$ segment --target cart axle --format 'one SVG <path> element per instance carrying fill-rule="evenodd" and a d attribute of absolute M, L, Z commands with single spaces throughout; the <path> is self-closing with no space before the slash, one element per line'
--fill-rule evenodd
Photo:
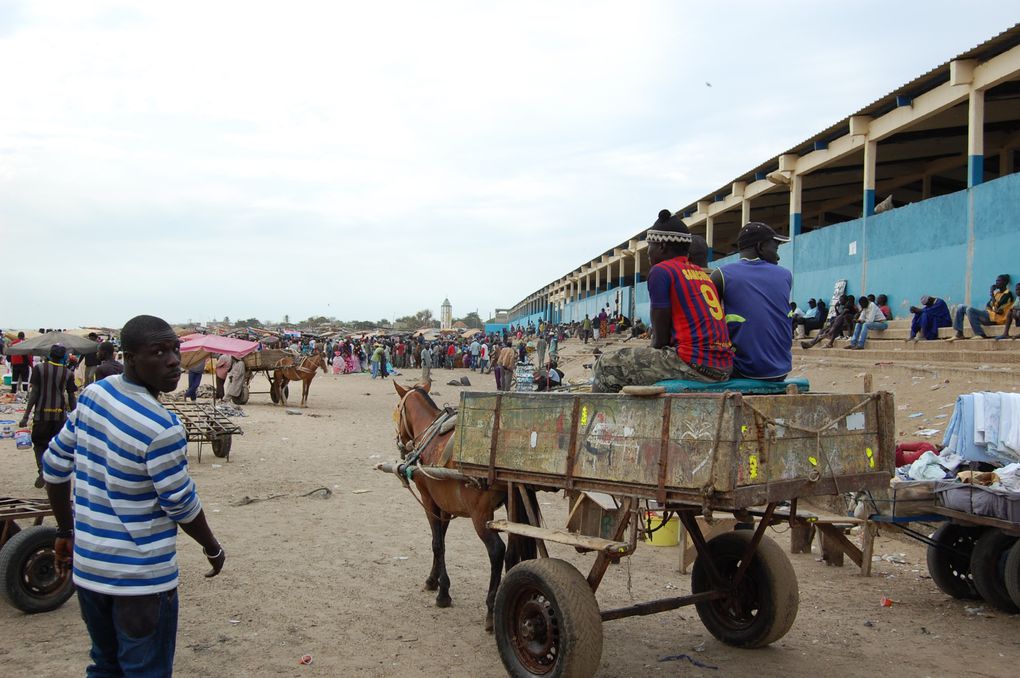
<path fill-rule="evenodd" d="M 680 597 L 662 599 L 638 604 L 632 606 L 602 611 L 601 616 L 602 621 L 609 621 L 634 616 L 644 616 L 658 613 L 717 599 L 725 598 L 728 594 L 724 591 L 709 591 Z"/>

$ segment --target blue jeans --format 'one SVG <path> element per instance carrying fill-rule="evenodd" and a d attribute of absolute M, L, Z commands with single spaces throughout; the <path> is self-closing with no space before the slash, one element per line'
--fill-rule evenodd
<path fill-rule="evenodd" d="M 178 602 L 177 589 L 162 593 L 137 596 L 117 596 L 95 592 L 79 587 L 77 593 L 82 616 L 92 640 L 91 663 L 86 670 L 86 678 L 111 678 L 123 676 L 133 678 L 161 678 L 172 676 L 178 616 Z"/>
<path fill-rule="evenodd" d="M 882 321 L 877 322 L 856 323 L 853 334 L 851 338 L 851 346 L 860 347 L 864 346 L 867 336 L 869 330 L 885 330 L 888 326 L 887 322 Z"/>
<path fill-rule="evenodd" d="M 369 364 L 371 365 L 371 378 L 374 379 L 379 375 L 379 361 L 373 361 Z"/>
<path fill-rule="evenodd" d="M 963 318 L 965 314 L 976 337 L 987 338 L 982 327 L 982 326 L 995 324 L 991 320 L 987 310 L 961 305 L 956 310 L 953 326 L 954 330 L 959 333 L 963 333 Z"/>
<path fill-rule="evenodd" d="M 187 371 L 188 379 L 188 387 L 185 396 L 186 399 L 196 400 L 198 390 L 202 380 L 203 372 L 197 372 Z"/>

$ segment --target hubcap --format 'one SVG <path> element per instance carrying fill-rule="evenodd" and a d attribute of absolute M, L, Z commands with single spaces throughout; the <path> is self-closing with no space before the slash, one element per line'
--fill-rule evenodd
<path fill-rule="evenodd" d="M 558 655 L 559 633 L 559 622 L 556 609 L 551 601 L 539 589 L 529 588 L 520 592 L 514 606 L 513 626 L 514 630 L 513 647 L 520 662 L 533 674 L 542 675 L 550 672 L 555 666 Z"/>

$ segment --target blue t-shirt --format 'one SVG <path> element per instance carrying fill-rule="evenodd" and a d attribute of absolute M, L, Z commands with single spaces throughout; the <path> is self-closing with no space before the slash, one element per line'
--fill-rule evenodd
<path fill-rule="evenodd" d="M 789 302 L 792 289 L 792 273 L 787 269 L 760 259 L 750 260 L 742 259 L 735 263 L 723 265 L 720 269 L 724 282 L 723 299 L 730 339 L 735 349 L 734 373 L 751 378 L 767 379 L 785 376 L 792 369 L 792 326 Z"/>

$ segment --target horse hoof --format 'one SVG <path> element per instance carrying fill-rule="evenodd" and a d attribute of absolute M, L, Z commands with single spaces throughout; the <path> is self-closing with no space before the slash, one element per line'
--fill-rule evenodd
<path fill-rule="evenodd" d="M 438 590 L 438 581 L 430 580 L 426 580 L 424 587 L 424 591 L 434 591 Z"/>
<path fill-rule="evenodd" d="M 449 597 L 440 597 L 436 599 L 436 603 L 437 607 L 442 608 L 447 608 L 452 606 L 452 599 Z"/>
<path fill-rule="evenodd" d="M 487 617 L 485 623 L 485 632 L 492 634 L 494 631 L 494 625 L 492 617 Z"/>

